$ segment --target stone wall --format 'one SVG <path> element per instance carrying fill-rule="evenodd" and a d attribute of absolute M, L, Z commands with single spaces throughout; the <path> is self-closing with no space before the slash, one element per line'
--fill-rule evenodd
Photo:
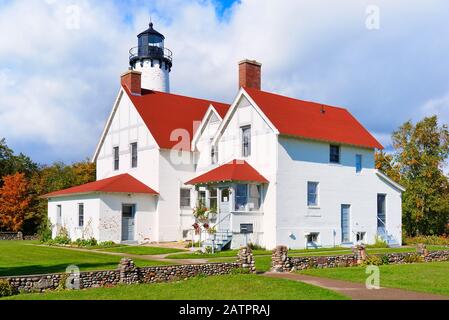
<path fill-rule="evenodd" d="M 0 232 L 0 241 L 4 241 L 21 240 L 37 240 L 39 236 L 35 235 L 23 235 L 22 232 L 16 232 L 18 233 L 10 232 Z"/>
<path fill-rule="evenodd" d="M 121 260 L 117 270 L 84 272 L 76 273 L 63 273 L 42 275 L 28 276 L 0 277 L 0 280 L 7 280 L 17 292 L 42 292 L 54 290 L 58 288 L 65 288 L 67 283 L 74 285 L 79 285 L 79 289 L 95 288 L 102 287 L 109 287 L 121 284 L 155 283 L 182 280 L 201 275 L 206 276 L 231 274 L 232 270 L 241 268 L 247 269 L 251 272 L 255 272 L 253 257 L 250 248 L 242 248 L 239 253 L 237 262 L 231 263 L 215 263 L 188 265 L 154 266 L 155 267 L 136 267 L 133 261 L 125 258 Z"/>
<path fill-rule="evenodd" d="M 345 255 L 321 256 L 288 257 L 288 249 L 284 246 L 279 246 L 273 251 L 272 260 L 272 272 L 291 272 L 297 270 L 302 270 L 312 268 L 325 268 L 346 267 L 350 267 L 359 265 L 369 258 L 365 251 L 365 248 L 362 246 L 354 248 L 353 254 Z M 372 255 L 384 259 L 388 259 L 388 264 L 402 264 L 416 262 L 428 262 L 449 261 L 449 250 L 433 251 L 424 250 L 420 247 L 417 252 L 392 253 L 386 254 L 378 254 Z"/>

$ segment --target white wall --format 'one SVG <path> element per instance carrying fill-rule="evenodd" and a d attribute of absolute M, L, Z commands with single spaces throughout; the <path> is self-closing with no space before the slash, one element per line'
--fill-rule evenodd
<path fill-rule="evenodd" d="M 56 226 L 57 222 L 57 206 L 61 204 L 62 212 L 62 226 L 66 228 L 72 240 L 81 239 L 89 239 L 93 237 L 99 240 L 99 220 L 100 202 L 98 194 L 90 194 L 88 195 L 82 195 L 53 198 L 49 199 L 48 204 L 48 216 L 53 227 L 53 237 L 57 237 L 57 230 Z M 84 227 L 79 227 L 79 204 L 84 204 Z"/>
<path fill-rule="evenodd" d="M 261 232 L 258 237 L 262 240 L 259 244 L 269 247 L 273 247 L 276 242 L 275 236 L 276 224 L 276 191 L 277 185 L 276 181 L 277 159 L 277 135 L 258 112 L 245 97 L 242 97 L 230 119 L 228 124 L 218 140 L 219 164 L 223 164 L 235 159 L 242 159 L 241 132 L 241 127 L 247 125 L 251 125 L 251 143 L 252 145 L 251 156 L 245 159 L 253 167 L 270 182 L 265 188 L 264 204 L 262 209 L 264 214 L 263 219 L 264 223 L 256 224 L 260 229 L 254 232 Z M 248 222 L 242 221 L 242 223 L 252 223 Z"/>
<path fill-rule="evenodd" d="M 142 72 L 142 88 L 150 90 L 165 92 L 170 93 L 170 88 L 169 75 L 170 71 L 166 66 L 165 62 L 162 62 L 162 66 L 159 66 L 161 62 L 157 60 L 153 60 L 153 68 L 151 65 L 151 60 L 147 60 L 143 62 L 143 66 L 139 61 L 135 65 L 134 70 Z"/>
<path fill-rule="evenodd" d="M 276 242 L 294 248 L 302 248 L 305 244 L 305 234 L 311 232 L 319 232 L 321 245 L 330 246 L 341 244 L 341 204 L 351 204 L 351 232 L 367 232 L 366 240 L 370 243 L 374 242 L 377 231 L 377 193 L 387 193 L 387 229 L 400 240 L 401 218 L 401 200 L 399 191 L 379 179 L 374 170 L 374 154 L 373 150 L 345 146 L 341 146 L 341 164 L 329 164 L 329 144 L 319 142 L 280 137 L 278 178 L 277 190 L 278 208 Z M 312 209 L 307 206 L 307 181 L 319 182 L 319 208 Z M 361 154 L 363 158 L 363 169 L 361 173 L 356 173 L 355 164 L 355 154 Z M 354 243 L 356 236 L 352 233 Z"/>

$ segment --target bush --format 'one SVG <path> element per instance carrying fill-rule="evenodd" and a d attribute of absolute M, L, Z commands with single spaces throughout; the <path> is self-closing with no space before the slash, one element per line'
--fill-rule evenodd
<path fill-rule="evenodd" d="M 409 237 L 405 238 L 404 243 L 404 244 L 411 245 L 415 245 L 420 243 L 428 245 L 438 245 L 449 246 L 449 237 L 445 236 L 437 236 L 433 235 L 435 236 L 423 236 Z"/>
<path fill-rule="evenodd" d="M 90 247 L 97 246 L 98 244 L 97 240 L 95 238 L 92 238 L 88 239 L 77 239 L 74 244 L 77 246 L 82 247 Z"/>
<path fill-rule="evenodd" d="M 376 236 L 375 241 L 375 243 L 371 245 L 366 245 L 366 248 L 388 248 L 388 243 L 384 240 L 382 239 L 378 236 Z"/>
<path fill-rule="evenodd" d="M 232 269 L 230 273 L 232 275 L 249 274 L 250 274 L 250 270 L 246 268 L 235 268 L 237 269 Z"/>
<path fill-rule="evenodd" d="M 7 280 L 0 280 L 0 297 L 5 297 L 14 295 L 16 293 L 14 289 Z"/>
<path fill-rule="evenodd" d="M 193 245 L 193 246 L 198 248 L 199 247 L 202 245 L 202 242 L 196 241 L 198 242 L 194 242 Z M 185 248 L 191 248 L 192 246 L 192 241 L 188 241 L 185 246 Z"/>
<path fill-rule="evenodd" d="M 250 243 L 249 242 L 247 246 L 252 250 L 266 250 L 266 248 L 256 244 Z"/>
<path fill-rule="evenodd" d="M 404 262 L 409 263 L 415 263 L 422 262 L 424 261 L 423 257 L 415 253 L 413 254 L 411 254 L 404 257 Z"/>
<path fill-rule="evenodd" d="M 104 241 L 106 242 L 102 242 L 97 245 L 104 248 L 112 247 L 116 246 L 116 243 L 112 241 Z"/>
<path fill-rule="evenodd" d="M 40 225 L 37 232 L 39 239 L 39 240 L 41 243 L 45 243 L 51 240 L 52 238 L 52 227 L 51 223 L 47 220 Z"/>
<path fill-rule="evenodd" d="M 384 260 L 380 257 L 375 255 L 369 255 L 365 261 L 363 261 L 362 266 L 372 265 L 379 266 L 384 264 Z"/>

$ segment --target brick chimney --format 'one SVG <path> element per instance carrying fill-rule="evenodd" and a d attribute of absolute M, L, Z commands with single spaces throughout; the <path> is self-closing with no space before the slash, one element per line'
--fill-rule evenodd
<path fill-rule="evenodd" d="M 252 88 L 259 90 L 261 90 L 261 70 L 262 64 L 254 60 L 246 60 L 239 62 L 239 88 L 243 87 Z"/>
<path fill-rule="evenodd" d="M 130 70 L 121 75 L 121 82 L 122 86 L 126 86 L 133 95 L 141 95 L 141 89 L 142 91 L 141 83 L 142 73 L 138 71 Z"/>

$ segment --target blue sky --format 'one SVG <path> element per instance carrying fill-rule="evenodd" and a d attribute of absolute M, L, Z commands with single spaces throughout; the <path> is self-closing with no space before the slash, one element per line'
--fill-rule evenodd
<path fill-rule="evenodd" d="M 442 123 L 449 123 L 449 41 L 449 7 L 444 0 L 413 0 L 379 1 L 349 0 L 336 2 L 331 0 L 302 1 L 298 0 L 253 0 L 231 1 L 205 0 L 130 0 L 126 1 L 66 0 L 47 0 L 25 1 L 0 0 L 0 124 L 0 134 L 16 152 L 22 152 L 42 163 L 79 161 L 91 156 L 119 88 L 119 75 L 128 68 L 127 51 L 136 43 L 136 35 L 147 27 L 150 14 L 157 29 L 167 37 L 166 44 L 174 53 L 175 57 L 171 80 L 172 91 L 176 93 L 231 102 L 237 90 L 237 62 L 245 57 L 263 62 L 263 90 L 348 108 L 385 146 L 389 146 L 391 132 L 408 119 L 417 120 L 427 115 L 438 114 Z"/>

